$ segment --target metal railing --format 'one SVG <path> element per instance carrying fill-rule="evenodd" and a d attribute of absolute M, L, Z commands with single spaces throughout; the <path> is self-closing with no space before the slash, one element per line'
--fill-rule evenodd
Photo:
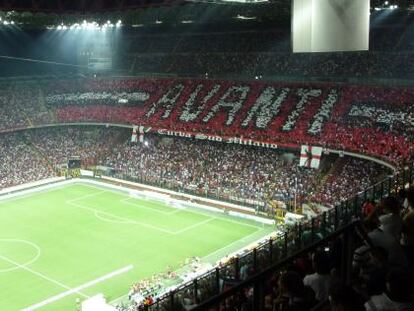
<path fill-rule="evenodd" d="M 271 239 L 251 250 L 247 250 L 241 256 L 232 258 L 225 266 L 220 266 L 160 297 L 151 305 L 145 306 L 145 310 L 154 311 L 182 310 L 187 303 L 186 310 L 192 307 L 196 310 L 205 310 L 209 307 L 217 306 L 230 296 L 237 297 L 243 290 L 254 288 L 253 292 L 252 303 L 257 304 L 255 310 L 261 310 L 263 303 L 263 289 L 264 283 L 272 272 L 276 271 L 302 254 L 330 241 L 340 236 L 344 240 L 342 254 L 344 258 L 343 265 L 349 266 L 350 262 L 349 245 L 352 241 L 350 234 L 362 217 L 362 204 L 368 200 L 378 200 L 389 195 L 395 194 L 400 190 L 413 182 L 413 175 L 412 166 L 407 168 L 360 193 L 356 196 L 340 203 L 332 209 L 304 222 L 296 224 L 274 239 Z M 246 280 L 243 280 L 240 271 L 247 268 L 255 273 Z M 351 270 L 341 267 L 343 278 Z"/>

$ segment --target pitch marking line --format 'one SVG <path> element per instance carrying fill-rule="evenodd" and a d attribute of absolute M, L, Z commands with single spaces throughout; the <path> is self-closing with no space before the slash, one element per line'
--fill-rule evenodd
<path fill-rule="evenodd" d="M 254 232 L 248 235 L 229 244 L 223 247 L 218 249 L 203 257 L 201 259 L 208 262 L 208 258 L 213 256 L 213 254 L 219 253 L 227 248 L 231 248 L 234 244 L 239 243 L 243 243 L 247 242 L 250 243 L 250 241 L 253 236 L 263 231 L 263 229 L 257 228 L 258 229 Z M 128 296 L 128 294 L 125 294 L 112 300 L 107 303 L 112 304 L 116 303 L 121 300 Z M 253 241 L 251 241 L 252 244 L 256 241 L 260 240 L 262 237 L 258 238 Z M 246 249 L 247 245 L 244 245 L 239 251 Z M 222 257 L 225 258 L 225 256 Z"/>
<path fill-rule="evenodd" d="M 36 255 L 30 260 L 25 263 L 24 263 L 20 265 L 25 267 L 28 266 L 33 263 L 40 257 L 41 253 L 41 251 L 39 247 L 34 243 L 26 240 L 16 239 L 0 239 L 0 245 L 2 241 L 3 242 L 14 242 L 21 243 L 29 245 L 36 250 Z M 20 267 L 13 264 L 15 267 L 3 269 L 0 269 L 0 273 L 4 273 L 20 269 Z"/>
<path fill-rule="evenodd" d="M 0 259 L 1 259 L 20 268 L 37 276 L 41 278 L 57 285 L 68 290 L 72 289 L 68 286 L 60 282 L 32 269 L 13 260 L 9 258 L 2 255 L 0 255 Z M 84 297 L 84 298 L 88 298 L 90 297 L 78 291 L 74 291 L 78 294 Z"/>
<path fill-rule="evenodd" d="M 175 235 L 183 233 L 197 227 L 201 226 L 214 220 L 216 220 L 217 219 L 213 217 L 208 219 L 207 219 L 203 221 L 196 223 L 187 227 L 177 231 L 174 233 Z"/>
<path fill-rule="evenodd" d="M 66 203 L 79 208 L 94 212 L 94 215 L 99 214 L 105 215 L 118 219 L 124 223 L 127 223 L 134 224 L 146 227 L 166 233 L 173 235 L 181 234 L 182 233 L 209 222 L 218 218 L 212 217 L 184 228 L 177 231 L 172 231 L 154 226 L 141 222 L 122 217 L 106 212 L 102 211 L 82 205 L 83 204 L 73 203 L 73 199 L 70 203 L 70 201 L 66 201 Z"/>
<path fill-rule="evenodd" d="M 79 293 L 80 291 L 93 286 L 116 276 L 128 272 L 134 268 L 133 264 L 125 267 L 105 275 L 94 280 L 88 282 L 75 288 L 69 290 L 49 298 L 36 304 L 23 309 L 23 311 L 30 311 L 38 309 L 56 301 L 60 300 L 65 297 L 71 295 L 75 293 Z"/>
<path fill-rule="evenodd" d="M 108 218 L 106 218 L 102 216 L 100 216 L 100 212 L 96 211 L 95 210 L 94 216 L 100 220 L 111 223 L 116 224 L 130 224 L 130 221 L 128 220 L 112 220 L 115 218 L 113 216 L 108 217 L 107 215 Z M 112 217 L 113 219 L 109 219 Z"/>
<path fill-rule="evenodd" d="M 226 217 L 216 217 L 217 219 L 230 223 L 238 224 L 238 225 L 250 227 L 255 228 L 259 228 L 259 225 L 255 225 L 237 221 L 238 220 L 229 219 Z M 189 213 L 200 215 L 208 216 L 209 214 L 210 213 L 200 210 L 199 210 L 195 207 L 190 206 L 190 208 L 187 208 L 185 211 Z M 238 216 L 231 216 L 230 214 L 230 217 L 232 217 L 236 218 Z"/>
<path fill-rule="evenodd" d="M 31 192 L 27 193 L 26 191 L 31 188 L 21 190 L 20 196 L 16 191 L 16 196 L 10 197 L 6 197 L 7 195 L 8 194 L 0 195 L 0 205 L 4 203 L 8 203 L 14 201 L 24 199 L 29 197 L 36 196 L 49 193 L 49 192 L 53 192 L 59 190 L 65 189 L 76 185 L 74 184 L 65 184 L 63 185 L 56 185 L 56 187 L 44 189 L 39 189 L 39 190 L 35 192 Z"/>
<path fill-rule="evenodd" d="M 172 215 L 177 213 L 181 211 L 180 209 L 175 209 L 174 207 L 174 210 L 169 212 L 162 211 L 155 208 L 153 208 L 144 204 L 137 204 L 133 202 L 131 202 L 129 201 L 133 199 L 131 198 L 127 198 L 120 201 L 121 202 L 128 205 L 133 206 L 137 208 L 141 208 L 166 215 Z M 169 206 L 168 207 L 169 209 L 173 209 Z M 163 203 L 162 201 L 161 203 Z"/>
<path fill-rule="evenodd" d="M 152 208 L 147 206 L 143 208 L 145 208 L 154 211 L 170 215 L 177 213 L 184 210 L 189 213 L 193 213 L 194 214 L 207 216 L 208 214 L 204 213 L 195 207 L 191 206 L 188 206 L 182 209 L 179 209 L 164 202 L 160 201 L 159 202 L 172 209 L 176 209 L 176 211 L 170 212 L 163 212 Z M 217 218 L 223 221 L 253 228 L 258 228 L 258 225 L 255 225 L 237 221 L 237 220 L 228 219 L 226 216 L 222 218 Z M 103 192 L 109 192 L 114 193 L 120 195 L 127 195 L 127 190 L 118 190 L 109 188 L 109 189 L 102 191 Z M 85 184 L 81 184 L 87 187 L 94 189 L 101 189 L 106 185 L 101 186 Z M 133 198 L 128 197 L 119 201 L 131 205 L 135 204 L 133 203 L 125 202 Z M 77 198 L 73 200 L 81 199 L 82 198 Z M 94 194 L 96 195 L 99 194 L 100 192 Z M 89 195 L 93 197 L 93 194 Z M 236 216 L 230 216 L 233 217 L 238 217 Z"/>
<path fill-rule="evenodd" d="M 145 227 L 155 230 L 170 234 L 175 234 L 175 232 L 147 224 L 142 222 L 140 222 L 123 217 L 118 216 L 107 212 L 102 211 L 79 204 L 68 201 L 66 201 L 66 203 L 76 207 L 90 211 L 94 213 L 98 213 L 102 215 L 106 215 L 120 220 L 125 222 L 126 223 L 134 224 Z"/>
<path fill-rule="evenodd" d="M 258 235 L 260 231 L 261 233 L 263 230 L 264 229 L 257 228 L 257 230 L 246 236 L 241 238 L 241 239 L 236 240 L 233 242 L 223 247 L 218 249 L 203 257 L 202 258 L 203 260 L 208 261 L 207 259 L 210 257 L 213 257 L 213 255 L 222 252 L 224 252 L 225 249 L 231 249 L 233 245 L 240 243 L 243 243 L 244 246 L 239 250 L 241 251 L 247 248 L 247 244 L 245 243 L 249 243 L 253 236 Z M 261 239 L 261 237 L 257 239 L 254 240 L 257 241 Z M 230 254 L 230 253 L 226 255 L 227 256 L 231 255 Z M 254 241 L 251 241 L 251 243 L 254 243 Z M 222 257 L 225 258 L 225 257 L 226 256 Z"/>
<path fill-rule="evenodd" d="M 103 190 L 101 191 L 92 193 L 78 197 L 77 198 L 66 201 L 66 203 L 67 203 L 71 204 L 69 203 L 75 202 L 91 197 L 97 196 L 106 192 L 107 192 L 107 190 Z"/>

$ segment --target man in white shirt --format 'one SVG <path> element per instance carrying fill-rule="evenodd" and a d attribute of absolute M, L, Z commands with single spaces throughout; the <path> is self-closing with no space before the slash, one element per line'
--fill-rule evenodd
<path fill-rule="evenodd" d="M 410 311 L 414 310 L 413 291 L 414 287 L 412 274 L 405 270 L 399 269 L 394 269 L 388 274 L 387 279 L 387 290 L 380 295 L 373 296 L 366 302 L 365 307 L 367 311 Z"/>
<path fill-rule="evenodd" d="M 394 197 L 389 196 L 381 200 L 381 205 L 380 205 L 383 209 L 385 214 L 379 216 L 380 224 L 380 228 L 385 232 L 390 234 L 395 237 L 398 242 L 401 238 L 401 234 L 403 226 L 403 220 L 400 214 L 401 212 L 401 206 L 398 200 Z"/>
<path fill-rule="evenodd" d="M 313 267 L 316 273 L 306 275 L 303 281 L 305 286 L 309 286 L 314 290 L 315 294 L 315 298 L 319 301 L 325 301 L 328 297 L 328 295 L 331 284 L 332 279 L 330 275 L 331 266 L 330 263 L 329 253 L 320 251 L 314 254 L 312 260 L 313 258 Z"/>

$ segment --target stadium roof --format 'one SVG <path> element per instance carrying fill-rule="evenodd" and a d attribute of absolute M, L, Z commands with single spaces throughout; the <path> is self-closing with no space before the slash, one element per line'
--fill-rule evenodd
<path fill-rule="evenodd" d="M 151 25 L 161 20 L 165 25 L 190 21 L 194 23 L 215 23 L 226 20 L 242 19 L 246 21 L 254 20 L 258 22 L 281 26 L 290 24 L 291 16 L 291 0 L 0 0 L 0 28 L 8 27 L 53 28 L 59 25 L 73 25 L 84 21 L 102 23 L 108 21 L 121 20 L 124 26 Z M 414 0 L 371 0 L 371 9 L 388 9 L 398 5 L 398 8 L 411 8 Z"/>
<path fill-rule="evenodd" d="M 67 13 L 71 12 L 76 13 L 86 13 L 108 11 L 122 11 L 145 7 L 181 5 L 189 1 L 194 2 L 212 2 L 216 3 L 221 2 L 244 2 L 250 4 L 254 3 L 267 2 L 276 3 L 281 6 L 290 6 L 292 0 L 0 0 L 0 10 L 5 11 L 13 10 L 18 11 L 39 12 L 62 13 Z M 385 1 L 393 5 L 406 8 L 413 5 L 413 0 L 391 0 L 387 1 L 383 0 L 371 0 L 371 7 L 377 7 L 383 5 Z"/>

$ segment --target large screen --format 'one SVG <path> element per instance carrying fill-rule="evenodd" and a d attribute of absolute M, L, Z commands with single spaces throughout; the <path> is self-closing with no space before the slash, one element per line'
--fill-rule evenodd
<path fill-rule="evenodd" d="M 69 169 L 73 169 L 80 168 L 81 166 L 81 160 L 77 159 L 70 159 L 68 162 L 68 167 Z"/>
<path fill-rule="evenodd" d="M 369 30 L 370 0 L 294 0 L 292 6 L 292 38 L 293 52 L 297 53 L 314 52 L 358 51 L 369 49 Z"/>

